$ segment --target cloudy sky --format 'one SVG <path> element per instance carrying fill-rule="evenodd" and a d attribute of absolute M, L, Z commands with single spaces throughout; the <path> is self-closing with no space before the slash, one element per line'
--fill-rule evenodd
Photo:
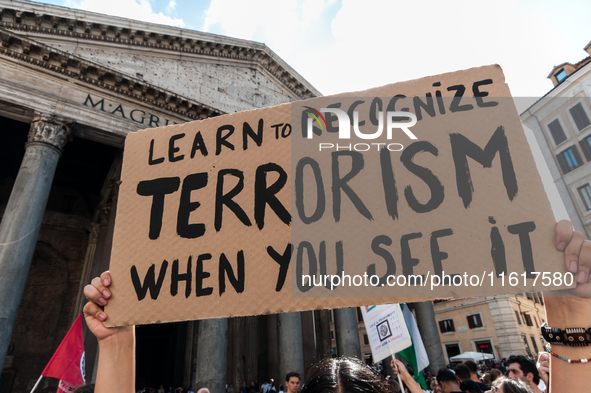
<path fill-rule="evenodd" d="M 546 77 L 554 65 L 569 62 L 574 63 L 587 56 L 583 49 L 591 39 L 591 2 L 564 0 L 560 2 L 538 0 L 454 1 L 419 1 L 294 0 L 44 0 L 48 3 L 262 42 L 268 46 L 325 95 L 364 89 L 389 83 L 495 63 L 502 65 L 513 95 L 517 97 L 539 97 L 551 89 L 552 85 Z"/>

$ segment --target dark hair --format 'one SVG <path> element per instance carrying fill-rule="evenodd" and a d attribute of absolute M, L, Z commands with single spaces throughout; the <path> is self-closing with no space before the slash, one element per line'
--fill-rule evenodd
<path fill-rule="evenodd" d="M 359 359 L 342 357 L 334 359 L 325 359 L 310 369 L 307 373 L 307 377 L 305 385 L 301 393 L 339 393 L 343 392 L 350 393 L 393 393 L 393 387 L 386 380 L 382 379 L 380 374 L 370 367 L 364 364 Z"/>
<path fill-rule="evenodd" d="M 493 387 L 499 388 L 502 387 L 503 392 L 508 393 L 532 393 L 532 391 L 529 387 L 524 381 L 517 379 L 512 379 L 505 377 L 500 377 L 493 383 Z"/>
<path fill-rule="evenodd" d="M 462 392 L 471 393 L 481 393 L 481 390 L 478 384 L 470 379 L 466 379 L 460 383 L 460 388 Z"/>
<path fill-rule="evenodd" d="M 301 377 L 299 373 L 295 372 L 290 372 L 286 374 L 286 378 L 285 381 L 288 382 L 289 382 L 290 378 L 293 377 L 297 377 L 301 382 Z"/>
<path fill-rule="evenodd" d="M 455 374 L 453 371 L 446 368 L 443 368 L 439 370 L 439 371 L 436 378 L 437 378 L 438 383 L 450 381 L 454 381 L 457 382 L 457 379 Z"/>
<path fill-rule="evenodd" d="M 533 381 L 536 385 L 539 384 L 539 373 L 534 363 L 529 360 L 523 355 L 511 355 L 507 360 L 507 365 L 509 366 L 514 363 L 518 363 L 522 372 L 523 372 L 524 376 L 528 376 L 528 372 L 533 374 Z"/>
<path fill-rule="evenodd" d="M 463 364 L 468 367 L 470 373 L 475 374 L 479 373 L 478 372 L 478 367 L 476 363 L 472 360 L 468 360 L 463 363 Z"/>
<path fill-rule="evenodd" d="M 95 384 L 88 384 L 88 385 L 84 385 L 76 388 L 73 392 L 74 393 L 94 393 Z"/>
<path fill-rule="evenodd" d="M 460 364 L 456 366 L 454 370 L 456 375 L 459 379 L 463 381 L 464 380 L 470 379 L 470 369 L 464 364 Z"/>
<path fill-rule="evenodd" d="M 502 376 L 502 375 L 501 371 L 496 369 L 492 369 L 490 372 L 491 380 L 491 382 L 493 382 L 497 379 Z"/>

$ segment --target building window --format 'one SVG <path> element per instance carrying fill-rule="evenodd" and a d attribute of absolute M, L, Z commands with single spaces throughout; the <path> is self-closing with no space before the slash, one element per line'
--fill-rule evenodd
<path fill-rule="evenodd" d="M 448 359 L 449 359 L 454 356 L 458 355 L 461 353 L 460 349 L 459 344 L 447 344 L 445 345 L 448 357 Z"/>
<path fill-rule="evenodd" d="M 568 173 L 582 165 L 582 160 L 579 154 L 578 150 L 575 146 L 571 146 L 571 147 L 557 155 L 557 159 L 562 170 L 564 174 Z"/>
<path fill-rule="evenodd" d="M 334 321 L 333 316 L 333 310 L 330 310 L 329 315 L 329 322 L 333 322 Z"/>
<path fill-rule="evenodd" d="M 525 312 L 523 312 L 521 313 L 524 323 L 528 326 L 533 326 L 533 324 L 531 316 Z"/>
<path fill-rule="evenodd" d="M 357 318 L 358 322 L 363 322 L 363 318 L 361 309 L 359 306 L 357 309 Z"/>
<path fill-rule="evenodd" d="M 591 186 L 588 184 L 584 185 L 586 186 L 580 187 L 579 186 L 578 191 L 585 208 L 586 212 L 587 211 L 591 210 Z"/>
<path fill-rule="evenodd" d="M 474 343 L 476 347 L 477 352 L 484 353 L 494 354 L 493 351 L 492 345 L 490 340 L 487 340 L 483 341 L 477 341 Z"/>
<path fill-rule="evenodd" d="M 558 119 L 556 119 L 547 125 L 553 138 L 556 146 L 557 146 L 563 142 L 567 139 L 566 135 Z"/>
<path fill-rule="evenodd" d="M 585 156 L 587 161 L 591 161 L 591 135 L 578 142 Z"/>
<path fill-rule="evenodd" d="M 441 333 L 454 332 L 455 330 L 454 326 L 453 321 L 452 319 L 447 319 L 439 321 L 439 325 Z"/>
<path fill-rule="evenodd" d="M 535 322 L 535 326 L 539 327 L 540 325 L 539 326 L 538 321 L 536 317 L 534 316 L 533 318 Z"/>
<path fill-rule="evenodd" d="M 482 328 L 483 326 L 482 319 L 480 314 L 473 314 L 467 316 L 468 326 L 469 324 L 470 329 L 478 328 Z"/>
<path fill-rule="evenodd" d="M 569 111 L 579 131 L 583 130 L 591 124 L 588 116 L 581 103 L 580 102 L 575 105 L 569 109 Z"/>
<path fill-rule="evenodd" d="M 532 354 L 528 341 L 526 335 L 522 335 L 523 342 L 526 350 L 527 354 L 531 356 Z"/>
<path fill-rule="evenodd" d="M 533 336 L 534 335 L 530 336 L 532 344 L 534 348 L 535 353 L 537 354 L 539 352 L 535 337 Z"/>
<path fill-rule="evenodd" d="M 363 339 L 364 345 L 369 345 L 369 341 L 368 336 L 367 334 L 363 334 Z"/>
<path fill-rule="evenodd" d="M 333 330 L 330 331 L 331 335 L 331 340 L 334 340 L 335 339 L 334 332 Z"/>
<path fill-rule="evenodd" d="M 564 69 L 561 69 L 556 75 L 556 79 L 558 83 L 560 83 L 567 78 L 568 75 Z"/>

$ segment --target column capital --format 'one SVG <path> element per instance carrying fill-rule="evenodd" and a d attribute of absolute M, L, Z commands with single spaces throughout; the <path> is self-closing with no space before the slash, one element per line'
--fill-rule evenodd
<path fill-rule="evenodd" d="M 71 133 L 70 127 L 68 125 L 73 123 L 49 114 L 36 114 L 31 123 L 31 124 L 28 136 L 28 143 L 38 142 L 48 144 L 61 151 L 68 140 L 70 139 Z"/>

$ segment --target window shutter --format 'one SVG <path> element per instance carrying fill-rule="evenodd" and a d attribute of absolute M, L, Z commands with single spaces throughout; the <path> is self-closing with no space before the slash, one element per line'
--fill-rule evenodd
<path fill-rule="evenodd" d="M 579 103 L 569 109 L 569 111 L 575 122 L 579 131 L 585 128 L 591 124 L 591 123 L 586 113 L 581 104 L 582 103 Z"/>
<path fill-rule="evenodd" d="M 582 165 L 583 163 L 583 161 L 577 148 L 576 145 L 573 145 L 570 149 L 572 152 L 577 162 L 576 168 Z"/>
<path fill-rule="evenodd" d="M 591 161 L 591 149 L 589 145 L 589 141 L 587 138 L 579 142 L 579 144 L 585 156 L 587 161 Z"/>
<path fill-rule="evenodd" d="M 481 316 L 480 314 L 477 314 L 473 317 L 475 317 L 477 327 L 483 327 L 483 325 L 482 321 Z"/>
<path fill-rule="evenodd" d="M 475 328 L 474 317 L 474 315 L 471 315 L 467 316 L 467 319 L 470 330 L 471 329 Z"/>
<path fill-rule="evenodd" d="M 570 172 L 570 169 L 568 165 L 564 156 L 564 153 L 561 153 L 556 156 L 556 157 L 563 174 L 566 174 Z"/>
<path fill-rule="evenodd" d="M 454 324 L 452 319 L 449 320 L 450 327 L 450 331 L 455 331 L 455 329 Z"/>
<path fill-rule="evenodd" d="M 521 325 L 522 323 L 520 316 L 518 312 L 519 311 L 515 311 L 515 313 L 517 320 L 518 324 Z"/>
<path fill-rule="evenodd" d="M 548 127 L 550 131 L 556 145 L 558 145 L 566 140 L 567 138 L 563 129 L 558 119 L 555 120 L 548 124 Z"/>
<path fill-rule="evenodd" d="M 447 332 L 446 331 L 444 321 L 439 321 L 440 332 L 443 333 Z"/>

